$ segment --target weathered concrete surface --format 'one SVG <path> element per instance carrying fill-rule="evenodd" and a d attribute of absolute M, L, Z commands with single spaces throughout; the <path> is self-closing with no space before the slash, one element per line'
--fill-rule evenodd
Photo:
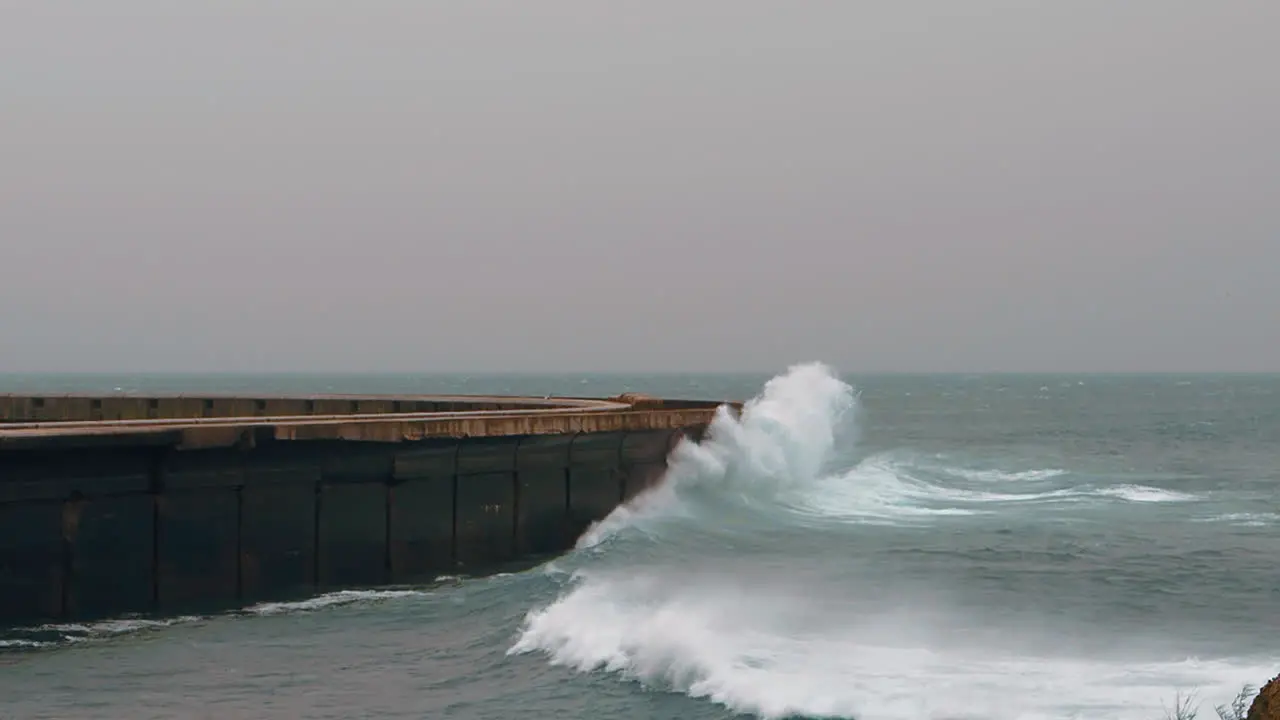
<path fill-rule="evenodd" d="M 240 559 L 241 489 L 245 482 L 244 465 L 236 455 L 215 451 L 194 451 L 165 454 L 163 470 L 164 492 L 156 495 L 157 608 L 163 610 L 232 603 L 238 598 Z"/>
<path fill-rule="evenodd" d="M 317 586 L 317 501 L 323 458 L 322 454 L 300 444 L 283 443 L 257 447 L 251 457 L 246 457 L 246 479 L 241 491 L 240 569 L 241 599 L 247 601 L 272 599 L 306 591 Z"/>
<path fill-rule="evenodd" d="M 685 435 L 696 439 L 714 416 L 716 404 L 629 396 L 607 400 L 591 399 L 321 396 L 309 398 L 26 398 L 0 395 L 0 625 L 146 612 L 175 613 L 294 596 L 328 588 L 424 581 L 452 571 L 481 572 L 494 563 L 566 550 L 587 526 L 662 477 L 668 451 Z"/>
<path fill-rule="evenodd" d="M 16 406 L 28 407 L 31 399 L 10 397 L 8 420 L 0 421 L 0 449 L 138 445 L 171 445 L 185 449 L 252 445 L 263 440 L 346 440 L 376 442 L 403 442 L 435 437 L 482 437 L 675 429 L 706 424 L 714 413 L 715 403 L 674 402 L 643 398 L 644 410 L 613 400 L 518 398 L 485 398 L 468 403 L 456 398 L 404 400 L 403 405 L 415 404 L 442 407 L 478 407 L 486 409 L 421 413 L 370 413 L 352 414 L 256 415 L 250 413 L 220 417 L 157 416 L 153 418 L 103 421 L 72 420 L 26 421 L 22 419 L 39 413 L 13 411 Z M 230 408 L 243 410 L 280 400 L 238 401 Z M 371 398 L 343 401 L 361 411 L 375 402 Z M 395 409 L 394 401 L 382 401 L 377 407 Z M 306 400 L 316 407 L 334 400 Z M 174 401 L 173 413 L 181 411 L 181 402 Z"/>
<path fill-rule="evenodd" d="M 392 485 L 389 490 L 389 550 L 390 582 L 403 583 L 430 579 L 454 566 L 456 474 L 458 442 L 445 440 L 426 440 L 398 450 L 394 456 Z"/>
<path fill-rule="evenodd" d="M 516 472 L 517 480 L 516 553 L 522 555 L 551 553 L 564 548 L 568 542 L 569 528 L 567 523 L 568 503 L 568 472 L 570 465 L 570 447 L 575 435 L 526 436 L 517 449 Z"/>
<path fill-rule="evenodd" d="M 602 433 L 598 434 L 582 434 L 575 437 L 570 448 L 569 491 L 569 534 L 574 537 L 580 536 L 592 523 L 602 519 L 622 501 L 622 475 L 620 467 L 621 449 L 625 435 L 620 433 Z"/>
<path fill-rule="evenodd" d="M 22 504 L 0 504 L 0 623 L 5 619 L 21 622 L 63 616 L 64 577 L 62 524 L 63 504 L 49 501 L 36 501 Z"/>
<path fill-rule="evenodd" d="M 0 423 L 23 424 L 66 424 L 90 422 L 147 423 L 161 421 L 238 419 L 256 417 L 266 420 L 302 416 L 327 418 L 392 414 L 409 415 L 568 409 L 584 412 L 614 409 L 662 409 L 667 401 L 630 393 L 615 399 L 494 397 L 486 396 L 424 396 L 388 397 L 352 395 L 321 395 L 306 397 L 267 397 L 249 398 L 219 395 L 138 397 L 129 395 L 95 396 L 64 395 L 50 396 L 20 396 L 0 394 Z M 674 401 L 673 408 L 690 406 L 689 401 Z"/>
<path fill-rule="evenodd" d="M 515 463 L 519 437 L 484 437 L 460 444 L 457 456 L 457 475 L 455 517 L 455 559 L 464 570 L 474 566 L 491 565 L 515 559 L 514 535 L 516 492 Z"/>

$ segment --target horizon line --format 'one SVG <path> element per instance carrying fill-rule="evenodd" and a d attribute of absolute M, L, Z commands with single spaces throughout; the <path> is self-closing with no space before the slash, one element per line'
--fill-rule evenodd
<path fill-rule="evenodd" d="M 285 376 L 311 377 L 330 376 L 370 377 L 396 375 L 431 377 L 558 377 L 579 375 L 608 377 L 613 376 L 773 376 L 786 372 L 787 368 L 801 362 L 769 370 L 706 370 L 700 369 L 678 370 L 587 370 L 583 369 L 549 370 L 334 370 L 123 370 L 115 369 L 93 370 L 0 370 L 0 377 L 29 376 L 60 377 L 128 376 L 182 377 L 187 376 L 222 377 Z M 843 376 L 1033 376 L 1037 375 L 1080 376 L 1235 375 L 1280 375 L 1280 370 L 884 370 L 880 369 L 844 370 L 831 363 L 824 363 Z"/>

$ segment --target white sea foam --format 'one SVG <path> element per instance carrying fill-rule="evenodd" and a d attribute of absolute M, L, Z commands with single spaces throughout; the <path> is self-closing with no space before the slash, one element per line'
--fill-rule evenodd
<path fill-rule="evenodd" d="M 1227 513 L 1194 519 L 1198 522 L 1205 522 L 1224 523 L 1242 527 L 1265 527 L 1280 522 L 1280 513 L 1246 513 Z"/>
<path fill-rule="evenodd" d="M 891 454 L 873 456 L 838 467 L 840 455 L 847 455 L 856 433 L 857 404 L 854 389 L 834 375 L 827 366 L 815 363 L 795 366 L 767 383 L 760 395 L 746 404 L 740 418 L 722 407 L 701 443 L 682 442 L 673 452 L 665 480 L 592 527 L 578 540 L 578 548 L 592 548 L 625 528 L 646 532 L 656 520 L 684 517 L 694 521 L 699 502 L 711 496 L 721 501 L 743 502 L 843 521 L 883 524 L 914 524 L 940 518 L 987 515 L 995 511 L 988 505 L 1006 503 L 1101 501 L 1152 503 L 1193 500 L 1194 496 L 1141 485 L 1044 487 L 1044 482 L 1070 475 L 1059 467 L 1019 470 L 960 468 L 923 464 Z M 947 477 L 962 481 L 958 485 L 932 481 Z"/>
<path fill-rule="evenodd" d="M 203 621 L 205 617 L 185 615 L 165 618 L 120 617 L 96 621 L 80 622 L 48 623 L 35 626 L 15 629 L 10 637 L 0 639 L 0 649 L 28 649 L 101 640 L 130 634 Z"/>
<path fill-rule="evenodd" d="M 429 594 L 421 591 L 407 590 L 343 590 L 297 601 L 260 603 L 246 608 L 244 612 L 261 616 L 269 616 L 314 611 L 332 607 L 361 603 L 368 603 L 412 597 L 419 597 Z"/>
<path fill-rule="evenodd" d="M 46 646 L 53 643 L 22 639 L 0 639 L 0 649 L 23 648 L 37 648 Z"/>
<path fill-rule="evenodd" d="M 843 474 L 822 479 L 809 498 L 811 509 L 827 511 L 831 516 L 888 518 L 933 514 L 975 514 L 991 511 L 979 509 L 988 504 L 1004 504 L 1099 500 L 1139 503 L 1177 502 L 1196 500 L 1197 496 L 1148 486 L 1128 484 L 1116 486 L 1077 485 L 1038 490 L 1027 487 L 1031 480 L 1043 480 L 1064 475 L 1065 471 L 1030 471 L 1019 473 L 992 472 L 984 477 L 983 489 L 945 485 L 921 479 L 915 466 L 886 457 L 871 457 Z M 1004 485 L 998 490 L 995 478 L 1002 476 Z"/>
<path fill-rule="evenodd" d="M 944 472 L 975 482 L 1003 483 L 1018 482 L 1036 482 L 1055 478 L 1067 474 L 1067 470 L 1054 468 L 1017 471 L 1009 471 L 993 469 L 943 468 Z"/>
<path fill-rule="evenodd" d="M 35 629 L 42 632 L 60 633 L 65 635 L 95 637 L 118 635 L 196 622 L 203 620 L 201 616 L 177 616 L 168 618 L 136 618 L 124 617 L 84 623 L 58 623 L 42 625 Z"/>
<path fill-rule="evenodd" d="M 760 395 L 746 403 L 740 418 L 724 407 L 720 408 L 701 444 L 683 441 L 673 450 L 665 480 L 590 528 L 578 542 L 580 548 L 594 546 L 623 528 L 633 526 L 652 516 L 685 513 L 682 498 L 709 494 L 751 501 L 775 502 L 780 496 L 811 491 L 832 458 L 840 440 L 852 437 L 856 400 L 853 388 L 836 377 L 826 365 L 815 363 L 792 367 L 787 373 L 769 380 Z"/>
<path fill-rule="evenodd" d="M 624 531 L 660 534 L 665 524 L 723 525 L 734 503 L 846 522 L 899 524 L 997 512 L 1001 504 L 1072 501 L 1151 503 L 1187 501 L 1195 496 L 1140 485 L 1047 487 L 1033 484 L 1067 475 L 1061 470 L 951 472 L 961 483 L 953 487 L 891 455 L 874 456 L 832 468 L 842 440 L 852 435 L 857 396 L 822 365 L 802 365 L 771 381 L 739 417 L 722 410 L 701 444 L 683 443 L 674 451 L 666 481 L 589 530 L 578 543 L 586 552 L 563 595 L 528 613 L 509 654 L 541 653 L 556 664 L 584 672 L 601 671 L 719 703 L 735 711 L 772 719 L 793 716 L 879 719 L 980 718 L 987 720 L 1088 719 L 1143 720 L 1161 716 L 1177 690 L 1196 690 L 1206 708 L 1230 700 L 1242 685 L 1269 677 L 1280 658 L 1193 659 L 1164 656 L 1083 657 L 1053 652 L 1055 644 L 1046 636 L 1044 653 L 1027 651 L 1027 643 L 1003 645 L 999 628 L 976 632 L 962 612 L 948 612 L 943 598 L 905 598 L 884 611 L 852 611 L 835 586 L 818 589 L 794 578 L 775 577 L 769 584 L 739 576 L 722 558 L 688 558 L 680 564 L 591 561 L 597 552 L 609 557 L 609 540 L 625 541 Z"/>
<path fill-rule="evenodd" d="M 979 508 L 957 506 L 954 495 L 947 498 L 948 491 L 907 477 L 893 463 L 872 458 L 845 472 L 818 479 L 808 490 L 787 501 L 791 508 L 810 515 L 849 521 L 895 524 L 934 517 L 984 514 L 990 511 Z"/>
<path fill-rule="evenodd" d="M 1196 500 L 1197 496 L 1191 494 L 1183 493 L 1146 486 L 1126 484 L 1112 487 L 1099 488 L 1097 494 L 1137 503 L 1158 503 L 1181 502 Z"/>
<path fill-rule="evenodd" d="M 691 582 L 685 577 L 647 572 L 624 577 L 586 574 L 581 584 L 550 607 L 531 613 L 510 654 L 545 652 L 553 663 L 583 672 L 608 671 L 630 680 L 670 688 L 766 719 L 796 715 L 871 720 L 966 717 L 999 720 L 1051 718 L 1098 718 L 1146 720 L 1158 716 L 1177 690 L 1195 690 L 1207 704 L 1227 702 L 1242 685 L 1270 676 L 1277 658 L 1242 661 L 1182 659 L 1114 661 L 1006 653 L 988 647 L 937 642 L 947 628 L 928 627 L 906 615 L 862 618 L 842 626 L 828 618 L 806 624 L 803 619 L 820 616 L 821 608 L 807 606 L 801 592 L 785 596 L 765 591 L 756 596 L 733 583 Z"/>
<path fill-rule="evenodd" d="M 191 615 L 162 618 L 122 617 L 89 622 L 49 623 L 17 630 L 18 635 L 30 634 L 36 637 L 0 638 L 0 648 L 33 648 L 90 641 L 204 621 L 207 617 Z M 405 590 L 344 590 L 298 601 L 262 603 L 248 607 L 240 612 L 261 616 L 269 616 L 311 611 L 356 603 L 368 603 L 429 594 L 421 591 Z M 56 640 L 43 639 L 50 636 L 56 636 Z"/>

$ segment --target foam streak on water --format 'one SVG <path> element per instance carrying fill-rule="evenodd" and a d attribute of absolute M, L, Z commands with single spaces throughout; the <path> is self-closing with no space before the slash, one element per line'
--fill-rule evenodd
<path fill-rule="evenodd" d="M 722 411 L 701 444 L 684 443 L 675 450 L 665 483 L 594 527 L 580 540 L 573 580 L 559 597 L 530 611 L 509 654 L 541 653 L 556 665 L 671 689 L 761 717 L 938 718 L 1154 718 L 1177 689 L 1195 688 L 1206 702 L 1227 702 L 1242 685 L 1270 677 L 1280 657 L 1194 657 L 1138 635 L 1113 645 L 1076 643 L 1075 636 L 1092 630 L 1030 605 L 1009 608 L 1021 621 L 983 613 L 949 593 L 941 580 L 922 579 L 916 586 L 934 591 L 896 594 L 892 566 L 866 574 L 866 532 L 918 532 L 921 543 L 937 544 L 938 532 L 963 532 L 967 524 L 1012 511 L 1042 513 L 1048 522 L 1057 506 L 1098 513 L 1133 512 L 1201 501 L 1194 493 L 1128 483 L 1104 485 L 1057 468 L 993 469 L 936 468 L 883 453 L 836 463 L 842 443 L 855 436 L 856 394 L 823 365 L 800 365 L 768 383 L 738 418 Z M 770 540 L 806 531 L 818 539 L 789 563 L 778 563 Z M 753 525 L 739 536 L 744 517 Z M 656 546 L 671 552 L 640 552 Z"/>
<path fill-rule="evenodd" d="M 321 609 L 358 603 L 369 603 L 400 598 L 425 596 L 426 592 L 411 590 L 342 590 L 296 601 L 260 603 L 246 608 L 245 612 L 252 615 L 267 616 L 321 610 Z"/>

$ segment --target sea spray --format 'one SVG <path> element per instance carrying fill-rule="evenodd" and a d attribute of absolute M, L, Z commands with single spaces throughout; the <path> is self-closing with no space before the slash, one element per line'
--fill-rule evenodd
<path fill-rule="evenodd" d="M 692 493 L 728 493 L 747 498 L 762 497 L 772 501 L 781 493 L 816 481 L 828 466 L 840 441 L 854 438 L 855 388 L 840 379 L 829 366 L 817 362 L 792 366 L 787 372 L 768 381 L 759 395 L 746 402 L 739 417 L 726 406 L 721 406 L 700 443 L 683 439 L 671 453 L 666 474 L 656 486 L 623 505 L 587 530 L 577 543 L 578 548 L 593 547 L 619 531 L 655 514 L 679 512 L 681 499 Z"/>
<path fill-rule="evenodd" d="M 649 686 L 670 689 L 761 718 L 814 717 L 877 720 L 941 718 L 996 720 L 1071 718 L 1150 719 L 1177 689 L 1194 688 L 1206 702 L 1227 701 L 1242 684 L 1266 675 L 1273 658 L 1198 658 L 1172 654 L 1136 634 L 1123 638 L 1112 632 L 1094 646 L 1076 639 L 1090 629 L 1033 606 L 985 607 L 942 585 L 952 574 L 922 579 L 895 574 L 893 560 L 910 534 L 939 552 L 951 534 L 1005 509 L 1112 504 L 1141 509 L 1183 498 L 1130 486 L 1111 489 L 1090 484 L 1058 468 L 927 471 L 889 452 L 858 458 L 848 447 L 857 403 L 853 389 L 820 364 L 801 365 L 770 381 L 737 417 L 725 409 L 700 443 L 683 442 L 673 451 L 666 480 L 589 531 L 564 565 L 572 568 L 557 597 L 528 611 L 508 654 L 542 653 L 552 664 L 583 672 L 604 671 Z M 894 555 L 879 555 L 869 533 L 895 533 Z"/>

